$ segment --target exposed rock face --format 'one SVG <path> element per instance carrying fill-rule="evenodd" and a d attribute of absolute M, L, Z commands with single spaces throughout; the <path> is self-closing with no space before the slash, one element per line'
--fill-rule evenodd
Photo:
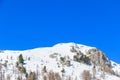
<path fill-rule="evenodd" d="M 95 65 L 95 66 L 99 66 L 101 70 L 104 70 L 105 72 L 106 67 L 111 69 L 111 62 L 105 55 L 102 51 L 96 48 L 86 48 L 86 50 L 82 50 L 83 47 L 77 45 L 73 45 L 73 47 L 72 45 L 70 51 L 76 54 L 73 56 L 73 60 L 78 62 L 82 62 L 86 64 L 91 64 L 91 63 Z"/>
<path fill-rule="evenodd" d="M 103 53 L 103 52 L 97 49 L 92 49 L 88 50 L 87 54 L 91 60 L 94 64 L 95 65 L 97 65 L 103 67 L 107 65 L 107 66 L 111 67 L 111 63 L 110 62 Z"/>

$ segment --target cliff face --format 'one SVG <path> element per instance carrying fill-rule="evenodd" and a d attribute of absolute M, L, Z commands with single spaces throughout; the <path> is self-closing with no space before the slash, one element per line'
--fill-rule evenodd
<path fill-rule="evenodd" d="M 87 54 L 91 60 L 94 64 L 94 65 L 101 66 L 102 67 L 107 66 L 111 67 L 111 63 L 109 59 L 107 58 L 103 52 L 97 49 L 91 49 L 89 50 L 88 50 Z"/>
<path fill-rule="evenodd" d="M 101 66 L 102 67 L 107 66 L 111 67 L 111 63 L 109 59 L 108 59 L 106 55 L 105 57 L 105 55 L 102 51 L 98 49 L 93 47 L 84 49 L 84 47 L 83 46 L 79 46 L 76 45 L 72 46 L 70 50 L 72 50 L 70 51 L 76 54 L 76 56 L 75 57 L 80 59 L 81 57 L 85 57 L 85 56 L 90 58 L 90 60 L 92 63 L 93 64 L 96 66 Z"/>

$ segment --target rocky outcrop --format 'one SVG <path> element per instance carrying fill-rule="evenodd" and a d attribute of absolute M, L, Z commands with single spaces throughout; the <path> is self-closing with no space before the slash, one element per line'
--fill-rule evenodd
<path fill-rule="evenodd" d="M 99 66 L 103 67 L 107 65 L 107 66 L 111 67 L 111 63 L 109 59 L 105 56 L 103 52 L 95 48 L 93 49 L 88 50 L 87 54 L 85 55 L 89 56 L 90 60 L 91 58 L 92 63 L 95 63 L 93 64 Z"/>

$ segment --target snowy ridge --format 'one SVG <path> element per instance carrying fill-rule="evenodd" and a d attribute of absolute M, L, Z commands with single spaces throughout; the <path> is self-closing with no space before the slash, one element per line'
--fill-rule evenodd
<path fill-rule="evenodd" d="M 52 47 L 41 48 L 37 48 L 29 50 L 19 51 L 12 51 L 10 50 L 0 51 L 0 80 L 115 80 L 120 80 L 120 65 L 112 61 L 110 61 L 110 67 L 104 71 L 104 68 L 109 64 L 103 64 L 106 66 L 98 66 L 102 64 L 97 65 L 93 63 L 90 57 L 90 60 L 88 55 L 90 55 L 90 56 L 95 54 L 98 52 L 102 52 L 97 49 L 97 48 L 84 45 L 80 44 L 72 43 L 61 43 L 56 45 L 55 45 Z M 85 76 L 84 78 L 83 73 L 85 70 L 89 71 L 90 75 L 89 79 L 83 79 L 87 77 Z M 21 64 L 19 61 L 19 56 L 22 55 L 23 57 L 23 61 Z M 51 72 L 53 76 L 54 74 L 54 78 L 50 79 L 50 74 Z M 33 76 L 31 72 L 34 72 L 35 75 Z M 55 78 L 55 76 L 58 72 L 57 78 Z M 90 61 L 86 61 L 87 58 Z M 93 70 L 95 67 L 95 73 Z M 31 78 L 30 76 L 34 77 L 35 78 Z M 23 69 L 21 68 L 25 68 L 25 70 Z M 58 75 L 60 78 L 58 79 Z M 83 57 L 80 56 L 85 56 Z M 87 73 L 86 75 L 88 76 Z M 77 55 L 77 59 L 76 57 Z M 90 53 L 92 54 L 89 54 Z"/>

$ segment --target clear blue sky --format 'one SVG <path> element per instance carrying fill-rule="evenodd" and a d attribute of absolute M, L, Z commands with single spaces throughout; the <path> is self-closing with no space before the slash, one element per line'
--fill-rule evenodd
<path fill-rule="evenodd" d="M 119 63 L 120 63 L 120 1 L 114 0 L 0 0 L 0 49 L 4 49 L 21 50 L 34 48 L 39 47 L 47 46 L 51 46 L 57 43 L 62 42 L 74 42 L 92 46 L 95 46 L 104 51 L 109 58 Z"/>

